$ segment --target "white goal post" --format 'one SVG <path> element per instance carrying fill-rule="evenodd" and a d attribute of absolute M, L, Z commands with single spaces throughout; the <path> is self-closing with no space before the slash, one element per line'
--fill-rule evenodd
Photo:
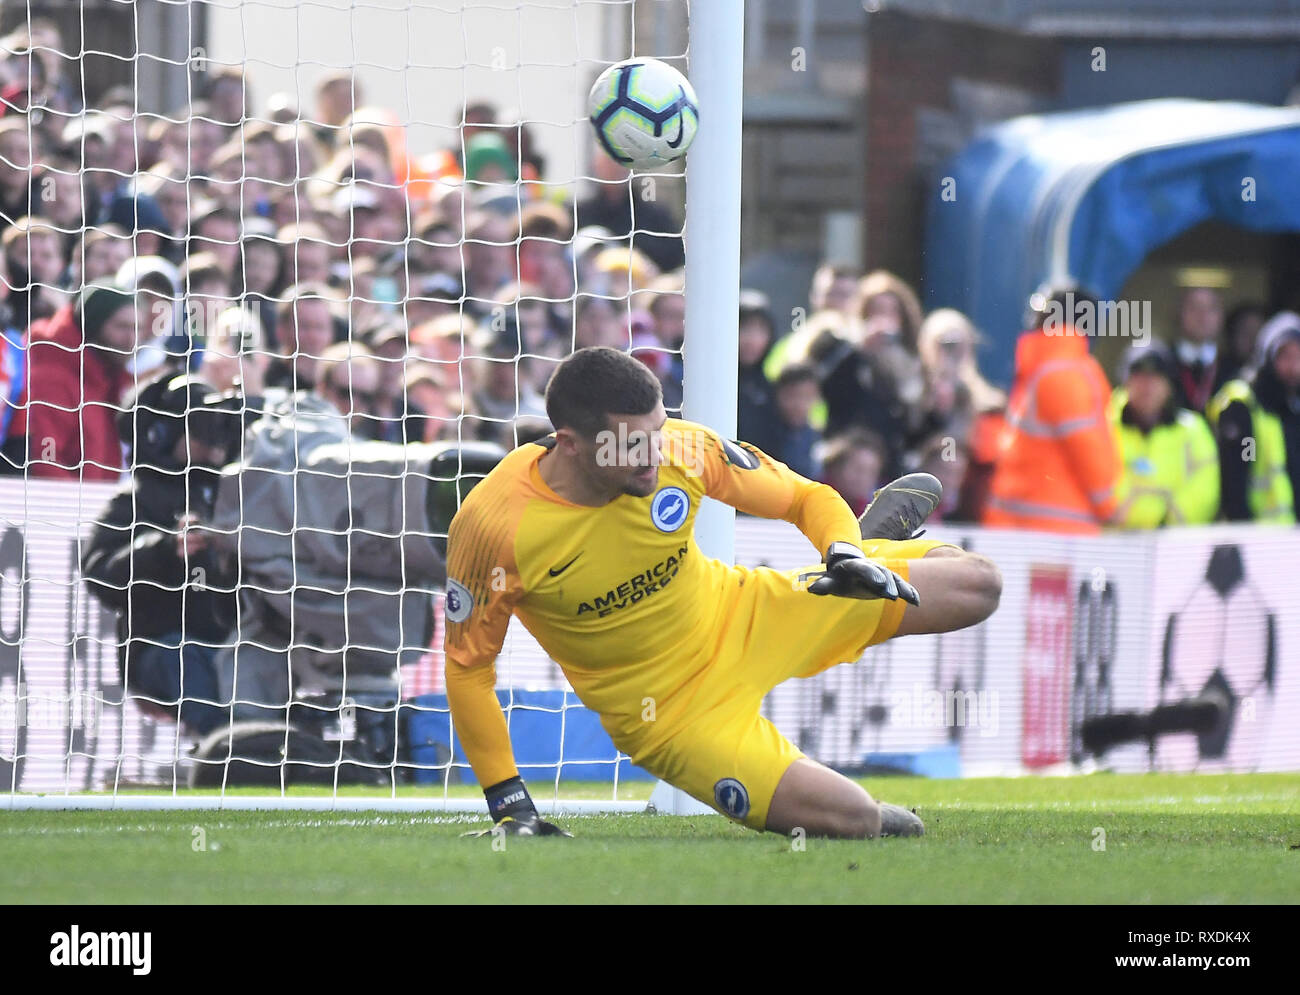
<path fill-rule="evenodd" d="M 462 330 L 454 359 L 436 352 L 456 335 L 429 329 L 428 351 L 402 355 L 403 369 L 459 385 L 468 405 L 494 363 L 509 360 L 519 386 L 525 365 L 559 357 L 525 344 L 523 306 L 533 293 L 559 316 L 570 349 L 581 345 L 583 307 L 604 308 L 629 347 L 682 360 L 682 414 L 735 436 L 744 0 L 334 0 L 302 7 L 288 0 L 238 5 L 169 0 L 158 24 L 136 25 L 133 52 L 97 50 L 95 30 L 56 42 L 43 24 L 0 55 L 61 67 L 63 90 L 85 97 L 86 108 L 49 100 L 42 112 L 57 119 L 72 145 L 49 151 L 29 125 L 32 179 L 74 171 L 84 187 L 109 203 L 132 197 L 123 232 L 100 216 L 77 227 L 39 214 L 82 254 L 49 295 L 71 303 L 89 284 L 89 244 L 106 229 L 132 259 L 145 255 L 144 193 L 167 214 L 169 194 L 181 190 L 184 229 L 171 228 L 177 273 L 173 306 L 195 332 L 174 371 L 201 374 L 195 342 L 216 342 L 209 319 L 247 300 L 252 239 L 273 243 L 294 268 L 308 265 L 303 242 L 329 245 L 327 278 L 341 295 L 330 310 L 349 343 L 361 341 L 361 322 L 384 317 L 413 342 L 416 306 L 452 302 L 451 312 L 477 317 L 472 342 Z M 93 597 L 82 576 L 84 552 L 111 494 L 130 478 L 88 480 L 84 453 L 63 481 L 0 476 L 0 640 L 0 809 L 392 811 L 484 815 L 482 796 L 462 783 L 469 765 L 448 749 L 395 765 L 426 776 L 364 792 L 340 790 L 339 769 L 367 766 L 339 753 L 332 788 L 303 793 L 279 784 L 251 793 L 216 776 L 204 792 L 185 783 L 197 737 L 174 717 L 178 701 L 122 687 L 115 615 Z M 604 67 L 632 56 L 663 57 L 686 71 L 699 94 L 702 123 L 685 168 L 664 173 L 659 188 L 665 207 L 683 226 L 686 265 L 679 289 L 656 291 L 685 297 L 685 347 L 657 343 L 642 327 L 645 294 L 636 253 L 613 263 L 606 290 L 584 286 L 577 257 L 601 232 L 578 232 L 576 202 L 613 181 L 594 174 L 592 134 L 584 114 L 588 86 Z M 510 720 L 552 719 L 561 741 L 556 763 L 520 767 L 542 814 L 712 811 L 661 783 L 649 801 L 619 796 L 628 759 L 569 759 L 565 753 L 581 710 L 561 673 L 515 623 L 498 671 Z M 300 200 L 325 172 L 324 161 L 309 176 L 263 177 L 251 143 L 268 130 L 283 150 L 302 129 L 322 130 L 313 86 L 330 74 L 351 79 L 357 123 L 402 133 L 403 176 L 366 183 L 343 173 L 323 200 L 343 221 L 307 230 L 256 198 Z M 498 134 L 515 166 L 513 179 L 493 181 L 505 216 L 519 217 L 527 202 L 556 204 L 575 222 L 560 240 L 574 279 L 568 295 L 523 288 L 527 236 L 487 223 L 466 175 L 473 154 L 465 115 L 478 104 L 495 104 L 500 116 L 477 131 Z M 401 737 L 411 710 L 440 715 L 452 736 L 440 678 L 440 625 L 423 650 L 402 630 L 400 695 L 391 707 L 372 705 L 353 676 L 343 678 L 330 745 L 373 711 Z M 390 188 L 401 194 L 418 186 L 452 217 L 414 231 L 430 202 L 411 203 L 396 255 L 405 260 L 395 279 L 379 260 L 356 267 L 365 238 L 383 241 L 382 226 L 363 237 L 357 218 Z M 129 62 L 137 88 L 132 101 L 105 106 L 86 86 L 86 55 Z M 296 333 L 287 350 L 267 324 L 249 332 L 240 323 L 235 369 L 281 355 L 291 370 L 308 350 Z M 709 501 L 696 520 L 701 551 L 731 563 L 734 557 L 734 511 Z M 453 426 L 440 440 L 461 443 L 486 424 L 519 441 L 520 430 L 485 401 L 473 411 L 426 412 Z M 473 283 L 472 265 L 500 263 L 503 250 L 520 306 L 503 308 Z M 460 288 L 446 287 L 413 268 L 417 249 L 466 259 Z M 202 250 L 235 258 L 225 290 L 198 290 L 203 268 L 184 268 Z M 244 113 L 225 121 L 214 91 L 218 80 L 244 78 Z M 557 60 L 536 56 L 537 37 L 568 19 L 574 33 Z M 221 215 L 221 190 L 235 190 L 236 228 L 194 220 L 197 208 Z M 513 357 L 491 352 L 502 312 L 521 343 Z M 363 139 L 355 129 L 334 151 L 356 170 Z M 531 126 L 532 152 L 552 170 L 531 173 L 517 125 Z M 460 177 L 420 166 L 441 149 L 457 161 Z M 158 103 L 176 96 L 176 72 L 189 69 L 188 107 Z M 127 372 L 134 388 L 147 378 L 143 347 Z M 587 770 L 609 785 L 566 795 Z M 655 49 L 687 24 L 685 51 Z M 277 315 L 291 282 L 281 279 L 267 306 Z M 349 372 L 344 401 L 356 408 L 362 392 Z M 349 510 L 343 541 L 367 534 Z M 454 97 L 430 81 L 461 75 Z M 90 143 L 102 137 L 111 150 L 92 164 Z M 624 179 L 630 198 L 642 196 L 641 175 Z M 33 411 L 40 399 L 23 395 L 10 406 Z M 94 188 L 91 175 L 114 175 L 119 183 Z M 393 112 L 374 121 L 362 109 L 377 105 Z M 427 50 L 417 42 L 419 29 L 435 32 Z M 515 411 L 523 413 L 528 396 L 516 386 Z M 537 110 L 544 94 L 557 94 L 554 108 Z M 39 459 L 37 440 L 28 438 L 26 458 Z M 189 308 L 206 294 L 223 305 Z M 308 756 L 298 767 L 332 767 Z M 139 90 L 166 75 L 154 95 Z M 294 577 L 294 594 L 313 586 Z M 482 143 L 490 165 L 496 144 Z M 181 648 L 181 668 L 195 666 Z"/>

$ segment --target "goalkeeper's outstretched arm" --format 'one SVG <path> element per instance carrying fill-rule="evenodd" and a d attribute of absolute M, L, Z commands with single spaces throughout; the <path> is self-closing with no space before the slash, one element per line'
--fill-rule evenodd
<path fill-rule="evenodd" d="M 495 667 L 491 664 L 469 668 L 449 661 L 446 674 L 446 685 L 453 724 L 462 747 L 478 780 L 484 787 L 484 793 L 494 824 L 513 834 L 532 835 L 568 834 L 540 818 L 515 765 L 506 719 L 495 694 Z"/>
<path fill-rule="evenodd" d="M 867 599 L 903 599 L 914 605 L 918 603 L 918 593 L 904 580 L 863 554 L 859 522 L 844 499 L 832 487 L 803 477 L 748 443 L 727 441 L 703 426 L 686 422 L 687 456 L 703 478 L 707 494 L 747 514 L 794 523 L 823 556 L 826 573 L 808 589 L 814 594 L 828 594 Z"/>
<path fill-rule="evenodd" d="M 514 834 L 543 835 L 563 833 L 558 828 L 541 820 L 517 770 L 506 720 L 495 693 L 495 660 L 501 651 L 514 605 L 521 593 L 514 557 L 512 531 L 500 528 L 499 515 L 480 514 L 477 488 L 453 519 L 448 536 L 448 574 L 445 613 L 445 681 L 453 724 L 465 755 L 481 785 L 495 825 Z"/>
<path fill-rule="evenodd" d="M 738 443 L 723 439 L 710 429 L 694 423 L 684 423 L 690 450 L 686 456 L 702 476 L 708 495 L 745 513 L 759 517 L 784 520 L 793 524 L 824 554 L 834 542 L 845 542 L 857 547 L 862 546 L 858 522 L 850 507 L 832 487 L 803 477 L 748 443 Z"/>

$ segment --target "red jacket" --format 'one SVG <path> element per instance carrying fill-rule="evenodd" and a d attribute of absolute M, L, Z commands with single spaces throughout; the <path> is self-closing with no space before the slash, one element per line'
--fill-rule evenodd
<path fill-rule="evenodd" d="M 115 481 L 120 478 L 123 465 L 122 448 L 115 421 L 130 378 L 118 365 L 105 362 L 99 350 L 83 347 L 83 338 L 70 303 L 48 318 L 33 323 L 29 331 L 27 404 L 16 412 L 10 432 L 11 437 L 28 436 L 28 472 L 36 477 Z"/>
<path fill-rule="evenodd" d="M 1015 379 L 1008 403 L 1007 422 L 1002 438 L 983 522 L 989 526 L 1073 533 L 1095 533 L 1116 508 L 1115 490 L 1122 467 L 1118 440 L 1105 413 L 1111 386 L 1098 362 L 1088 352 L 1088 337 L 1072 334 L 1051 336 L 1039 331 L 1023 334 L 1017 344 Z"/>

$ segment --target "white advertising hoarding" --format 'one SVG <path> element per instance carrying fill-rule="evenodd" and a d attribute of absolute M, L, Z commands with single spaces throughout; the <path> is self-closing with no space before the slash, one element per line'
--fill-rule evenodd
<path fill-rule="evenodd" d="M 1211 736 L 1175 735 L 1109 750 L 1100 763 L 1114 770 L 1300 770 L 1300 589 L 1300 534 L 1292 530 L 1220 526 L 1085 538 L 975 529 L 932 529 L 929 534 L 991 557 L 1002 570 L 1004 585 L 1000 609 L 980 627 L 943 635 L 909 637 L 871 648 L 860 661 L 775 688 L 764 711 L 807 754 L 832 765 L 860 769 L 893 764 L 942 776 L 1067 771 L 1088 760 L 1079 744 L 1079 722 L 1088 716 L 1143 710 L 1215 689 L 1231 702 L 1231 721 Z M 137 783 L 184 783 L 179 761 L 188 747 L 172 723 L 141 715 L 120 687 L 115 620 L 87 595 L 77 568 L 81 542 L 114 489 L 108 484 L 0 480 L 0 791 L 56 792 L 111 789 Z M 789 524 L 741 517 L 736 524 L 737 562 L 786 568 L 807 567 L 818 558 L 807 541 Z M 560 669 L 515 621 L 497 669 L 501 685 L 532 689 L 566 688 Z M 436 646 L 418 667 L 404 669 L 405 696 L 441 688 L 440 653 Z"/>

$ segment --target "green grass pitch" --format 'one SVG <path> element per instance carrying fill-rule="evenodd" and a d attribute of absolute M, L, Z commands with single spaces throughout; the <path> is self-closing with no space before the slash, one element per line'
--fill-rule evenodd
<path fill-rule="evenodd" d="M 742 902 L 775 903 L 1296 903 L 1300 890 L 1300 775 L 1118 775 L 1100 774 L 1068 778 L 933 780 L 906 778 L 869 779 L 862 782 L 877 797 L 917 807 L 927 823 L 927 837 L 856 842 L 809 840 L 801 851 L 790 839 L 745 830 L 717 817 L 605 816 L 562 819 L 575 839 L 507 839 L 504 851 L 494 850 L 489 839 L 463 839 L 460 833 L 486 824 L 486 819 L 413 813 L 195 812 L 0 812 L 1 903 L 28 903 L 611 903 Z"/>

